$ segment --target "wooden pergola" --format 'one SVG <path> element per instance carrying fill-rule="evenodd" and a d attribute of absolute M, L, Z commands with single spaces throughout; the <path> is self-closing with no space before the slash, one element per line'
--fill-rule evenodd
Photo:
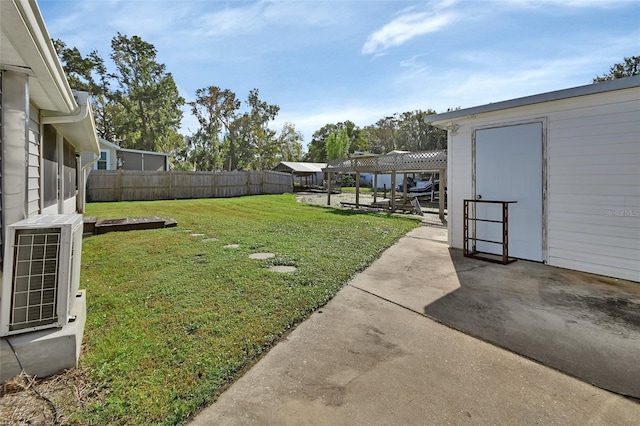
<path fill-rule="evenodd" d="M 407 175 L 412 173 L 437 172 L 440 178 L 439 217 L 444 220 L 444 209 L 446 180 L 447 154 L 446 150 L 437 150 L 437 151 L 397 153 L 382 155 L 364 155 L 343 159 L 328 161 L 327 167 L 322 170 L 328 175 L 327 182 L 328 206 L 331 201 L 331 184 L 333 175 L 340 173 L 355 173 L 356 195 L 355 207 L 360 208 L 360 173 L 374 173 L 374 204 L 376 204 L 377 174 L 391 174 L 391 196 L 389 206 L 390 211 L 398 210 L 396 199 L 396 177 L 399 173 L 404 175 L 403 182 L 407 182 Z M 407 204 L 407 185 L 403 185 L 403 203 L 400 207 L 405 208 Z"/>

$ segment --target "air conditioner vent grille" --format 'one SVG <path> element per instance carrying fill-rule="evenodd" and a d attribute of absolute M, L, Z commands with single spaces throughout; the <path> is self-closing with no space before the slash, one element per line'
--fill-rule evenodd
<path fill-rule="evenodd" d="M 57 318 L 58 284 L 60 257 L 61 228 L 41 228 L 39 229 L 22 229 L 16 230 L 15 239 L 13 247 L 14 253 L 13 298 L 11 306 L 9 329 L 12 331 L 39 326 L 56 322 Z"/>

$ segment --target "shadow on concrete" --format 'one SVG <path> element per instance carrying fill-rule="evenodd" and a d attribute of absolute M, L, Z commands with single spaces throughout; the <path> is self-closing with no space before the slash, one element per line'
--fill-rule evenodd
<path fill-rule="evenodd" d="M 557 268 L 521 260 L 506 266 L 465 258 L 460 250 L 448 250 L 460 287 L 424 306 L 424 313 L 439 322 L 534 360 L 599 387 L 627 396 L 640 398 L 640 284 Z"/>

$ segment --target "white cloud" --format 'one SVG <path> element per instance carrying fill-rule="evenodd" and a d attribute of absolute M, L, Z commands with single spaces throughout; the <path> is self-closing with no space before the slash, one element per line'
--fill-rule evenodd
<path fill-rule="evenodd" d="M 365 43 L 362 49 L 362 54 L 376 54 L 391 47 L 398 46 L 414 38 L 425 34 L 437 32 L 451 25 L 459 19 L 459 14 L 453 11 L 447 11 L 443 8 L 453 3 L 449 2 L 444 5 L 440 5 L 432 10 L 423 12 L 414 12 L 413 10 L 403 13 L 372 34 Z"/>
<path fill-rule="evenodd" d="M 258 32 L 263 26 L 265 21 L 261 17 L 264 8 L 262 3 L 258 3 L 242 8 L 228 8 L 205 15 L 196 21 L 196 25 L 202 33 L 208 36 L 235 35 Z"/>
<path fill-rule="evenodd" d="M 331 106 L 319 107 L 314 110 L 307 110 L 303 113 L 289 113 L 286 111 L 281 111 L 277 119 L 271 127 L 275 129 L 280 129 L 283 123 L 288 121 L 294 123 L 297 130 L 303 133 L 305 144 L 308 144 L 311 140 L 314 132 L 320 129 L 326 124 L 344 122 L 348 120 L 354 122 L 357 126 L 362 127 L 372 124 L 387 115 L 397 112 L 388 105 L 366 105 L 368 106 L 351 105 L 335 106 L 340 104 L 340 102 L 332 102 Z"/>
<path fill-rule="evenodd" d="M 235 6 L 204 15 L 196 20 L 195 24 L 201 34 L 209 36 L 234 36 L 257 33 L 269 26 L 283 26 L 306 27 L 326 26 L 337 22 L 336 10 L 323 2 L 259 2 L 239 7 Z M 339 4 L 341 16 L 347 10 Z M 343 15 L 340 19 L 344 19 Z"/>
<path fill-rule="evenodd" d="M 506 2 L 517 6 L 521 6 L 529 8 L 545 8 L 552 7 L 575 8 L 595 8 L 593 7 L 606 8 L 615 7 L 619 5 L 629 4 L 630 0 L 510 0 Z"/>

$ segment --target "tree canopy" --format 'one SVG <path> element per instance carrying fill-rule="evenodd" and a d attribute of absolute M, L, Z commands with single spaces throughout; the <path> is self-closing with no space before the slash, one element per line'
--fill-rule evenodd
<path fill-rule="evenodd" d="M 94 50 L 84 58 L 76 47 L 70 48 L 60 40 L 53 41 L 71 86 L 76 89 L 88 91 L 92 95 L 95 112 L 98 135 L 123 147 L 154 151 L 170 152 L 182 145 L 182 138 L 178 133 L 183 113 L 180 108 L 184 104 L 184 100 L 179 94 L 171 73 L 167 73 L 165 65 L 157 62 L 155 47 L 137 36 L 128 37 L 119 33 L 111 41 L 112 52 L 110 56 L 115 68 L 114 73 L 108 73 L 104 60 Z"/>
<path fill-rule="evenodd" d="M 366 151 L 377 154 L 382 154 L 395 150 L 418 151 L 426 151 L 446 148 L 447 132 L 425 123 L 425 117 L 430 114 L 435 114 L 433 110 L 422 111 L 418 110 L 385 117 L 378 120 L 374 125 L 365 126 L 362 130 L 350 121 L 342 122 L 335 124 L 327 124 L 313 134 L 306 157 L 306 161 L 323 162 L 329 159 L 336 158 L 336 146 L 341 153 L 343 144 L 334 139 L 344 131 L 348 140 L 347 151 L 342 153 L 343 159 L 349 153 L 354 153 L 360 151 Z"/>
<path fill-rule="evenodd" d="M 184 156 L 184 160 L 192 163 L 196 170 L 208 170 L 212 171 L 246 169 L 260 170 L 273 168 L 280 161 L 299 161 L 302 155 L 302 136 L 293 123 L 285 123 L 279 135 L 268 126 L 277 117 L 280 107 L 260 99 L 258 89 L 252 89 L 249 93 L 243 111 L 241 102 L 231 90 L 213 86 L 196 90 L 196 100 L 190 103 L 193 115 L 198 119 L 199 127 L 195 134 L 187 138 L 187 152 Z"/>
<path fill-rule="evenodd" d="M 124 147 L 153 151 L 171 151 L 181 143 L 181 137 L 177 134 L 183 114 L 180 108 L 185 101 L 179 94 L 171 73 L 167 73 L 165 65 L 156 62 L 156 47 L 137 36 L 129 38 L 119 33 L 111 42 L 112 52 L 111 57 L 117 70 L 112 76 L 118 87 L 113 94 L 114 99 L 123 107 L 126 114 L 121 124 L 120 133 L 120 145 Z"/>
<path fill-rule="evenodd" d="M 633 56 L 629 57 L 625 57 L 621 63 L 617 63 L 610 67 L 609 72 L 603 76 L 599 76 L 593 79 L 593 83 L 595 83 L 638 75 L 640 75 L 640 56 Z"/>

